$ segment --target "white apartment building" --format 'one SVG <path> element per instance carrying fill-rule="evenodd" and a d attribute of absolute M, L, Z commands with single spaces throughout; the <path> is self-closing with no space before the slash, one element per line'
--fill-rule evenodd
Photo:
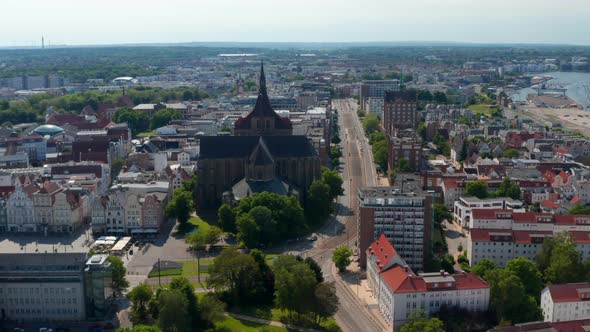
<path fill-rule="evenodd" d="M 476 275 L 469 273 L 450 274 L 443 271 L 434 273 L 415 274 L 407 265 L 384 235 L 381 235 L 367 250 L 367 276 L 370 286 L 373 290 L 373 296 L 377 298 L 379 308 L 386 322 L 390 325 L 392 330 L 398 328 L 408 321 L 409 315 L 418 310 L 424 310 L 427 314 L 431 315 L 439 311 L 442 305 L 457 306 L 472 312 L 487 310 L 489 305 L 489 285 Z"/>
<path fill-rule="evenodd" d="M 572 239 L 584 258 L 590 257 L 590 215 L 554 215 L 547 213 L 517 212 L 509 210 L 496 210 L 474 209 L 472 213 L 473 217 L 472 223 L 473 227 L 469 232 L 466 240 L 468 256 L 471 265 L 475 265 L 484 258 L 492 259 L 500 266 L 504 266 L 509 260 L 519 257 L 524 257 L 532 261 L 541 248 L 545 238 L 550 237 L 562 232 L 569 232 Z"/>
<path fill-rule="evenodd" d="M 459 223 L 462 227 L 471 228 L 472 212 L 473 209 L 494 209 L 492 210 L 507 209 L 525 212 L 524 211 L 522 201 L 514 200 L 507 197 L 480 199 L 476 197 L 461 197 L 454 203 L 453 212 L 455 221 Z"/>
<path fill-rule="evenodd" d="M 543 316 L 543 320 L 547 322 L 559 322 L 586 319 L 590 319 L 590 283 L 574 283 L 570 284 L 565 284 L 546 286 L 541 293 L 541 308 Z"/>

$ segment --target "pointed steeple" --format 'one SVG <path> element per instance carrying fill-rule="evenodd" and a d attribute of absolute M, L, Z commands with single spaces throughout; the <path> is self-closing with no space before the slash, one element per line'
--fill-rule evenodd
<path fill-rule="evenodd" d="M 261 65 L 259 83 L 259 95 L 262 94 L 267 95 L 267 91 L 266 80 L 264 70 L 263 61 L 261 61 Z"/>

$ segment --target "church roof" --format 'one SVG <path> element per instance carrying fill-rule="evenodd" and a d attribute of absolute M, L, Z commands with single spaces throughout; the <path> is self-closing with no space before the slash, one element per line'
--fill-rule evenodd
<path fill-rule="evenodd" d="M 234 129 L 249 129 L 252 127 L 251 120 L 258 117 L 273 117 L 275 122 L 275 129 L 291 129 L 292 125 L 289 119 L 280 117 L 272 108 L 268 95 L 263 65 L 261 62 L 261 68 L 259 86 L 259 90 L 257 100 L 253 110 L 245 116 L 237 120 L 234 125 Z"/>
<path fill-rule="evenodd" d="M 232 192 L 234 196 L 238 200 L 254 194 L 255 193 L 266 192 L 270 192 L 286 196 L 290 194 L 294 191 L 297 191 L 290 184 L 275 177 L 276 178 L 266 181 L 259 181 L 243 179 L 236 183 L 232 188 Z"/>
<path fill-rule="evenodd" d="M 251 159 L 254 163 L 254 165 L 258 166 L 262 166 L 266 165 L 273 164 L 273 159 L 269 152 L 264 140 L 261 136 L 259 140 L 258 144 L 252 154 Z"/>
<path fill-rule="evenodd" d="M 207 159 L 244 158 L 248 158 L 262 139 L 272 157 L 307 157 L 318 156 L 313 146 L 305 136 L 205 136 L 200 138 L 200 159 Z"/>

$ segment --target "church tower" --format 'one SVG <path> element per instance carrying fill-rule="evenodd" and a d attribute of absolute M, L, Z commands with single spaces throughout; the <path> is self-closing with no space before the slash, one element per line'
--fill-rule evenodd
<path fill-rule="evenodd" d="M 280 117 L 273 109 L 271 105 L 267 90 L 266 81 L 263 64 L 261 62 L 261 68 L 259 82 L 259 90 L 257 100 L 254 109 L 245 116 L 237 120 L 234 125 L 234 135 L 239 136 L 255 136 L 292 135 L 292 125 L 289 119 Z"/>

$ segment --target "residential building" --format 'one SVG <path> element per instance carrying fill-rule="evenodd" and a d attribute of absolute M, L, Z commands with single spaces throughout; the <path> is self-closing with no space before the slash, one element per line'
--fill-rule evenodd
<path fill-rule="evenodd" d="M 424 310 L 428 316 L 438 312 L 442 306 L 456 306 L 471 312 L 483 312 L 488 309 L 490 297 L 490 289 L 488 284 L 475 274 L 463 272 L 456 274 L 450 274 L 442 270 L 434 273 L 423 273 L 417 274 L 412 271 L 385 235 L 381 234 L 366 250 L 367 264 L 367 279 L 375 297 L 378 303 L 379 309 L 385 320 L 394 330 L 400 327 L 409 320 L 411 314 L 419 310 Z"/>
<path fill-rule="evenodd" d="M 417 94 L 415 90 L 404 90 L 402 91 L 388 91 L 385 93 L 384 106 L 384 111 L 382 121 L 382 125 L 384 129 L 386 136 L 390 137 L 394 136 L 398 136 L 398 132 L 405 129 L 415 129 L 418 123 L 418 109 Z"/>
<path fill-rule="evenodd" d="M 586 319 L 590 319 L 590 283 L 572 283 L 570 284 L 564 284 L 550 285 L 544 288 L 541 293 L 541 308 L 544 322 L 559 322 Z"/>
<path fill-rule="evenodd" d="M 393 80 L 366 80 L 361 83 L 360 90 L 360 99 L 361 107 L 366 108 L 367 103 L 370 98 L 379 98 L 384 99 L 386 91 L 400 91 L 400 80 Z"/>
<path fill-rule="evenodd" d="M 512 259 L 522 257 L 533 260 L 542 247 L 544 240 L 559 233 L 568 232 L 583 258 L 590 257 L 590 215 L 556 215 L 548 213 L 517 212 L 506 209 L 474 209 L 472 213 L 473 227 L 469 231 L 467 237 L 467 246 L 468 258 L 471 265 L 475 265 L 484 258 L 494 260 L 498 266 L 503 266 Z"/>
<path fill-rule="evenodd" d="M 28 184 L 24 186 L 19 182 L 17 181 L 14 192 L 9 197 L 6 202 L 7 218 L 7 228 L 9 232 L 36 232 L 41 231 L 35 219 L 34 206 L 32 194 L 37 190 L 36 186 L 33 184 Z"/>
<path fill-rule="evenodd" d="M 432 202 L 431 193 L 417 186 L 412 188 L 407 187 L 402 190 L 391 187 L 372 187 L 360 189 L 358 193 L 359 204 L 358 223 L 358 243 L 360 259 L 359 263 L 361 267 L 365 268 L 367 264 L 366 250 L 374 240 L 383 234 L 396 247 L 397 251 L 412 268 L 419 270 L 423 270 L 425 259 L 431 251 L 432 221 L 432 215 L 431 206 Z"/>
<path fill-rule="evenodd" d="M 392 137 L 388 139 L 389 147 L 388 164 L 389 170 L 394 170 L 399 164 L 401 159 L 405 159 L 414 171 L 418 171 L 422 169 L 423 157 L 423 152 L 421 139 L 416 136 L 411 136 L 409 137 Z"/>
<path fill-rule="evenodd" d="M 492 332 L 555 332 L 586 331 L 590 328 L 590 320 L 586 319 L 587 320 L 581 319 L 583 320 L 568 321 L 554 322 L 530 322 L 518 324 L 508 327 L 496 327 L 488 331 Z"/>
<path fill-rule="evenodd" d="M 482 199 L 475 197 L 461 197 L 456 202 L 455 200 L 453 210 L 454 220 L 459 223 L 462 227 L 471 228 L 472 212 L 473 209 L 500 209 L 523 210 L 523 202 L 506 197 L 502 197 Z"/>

